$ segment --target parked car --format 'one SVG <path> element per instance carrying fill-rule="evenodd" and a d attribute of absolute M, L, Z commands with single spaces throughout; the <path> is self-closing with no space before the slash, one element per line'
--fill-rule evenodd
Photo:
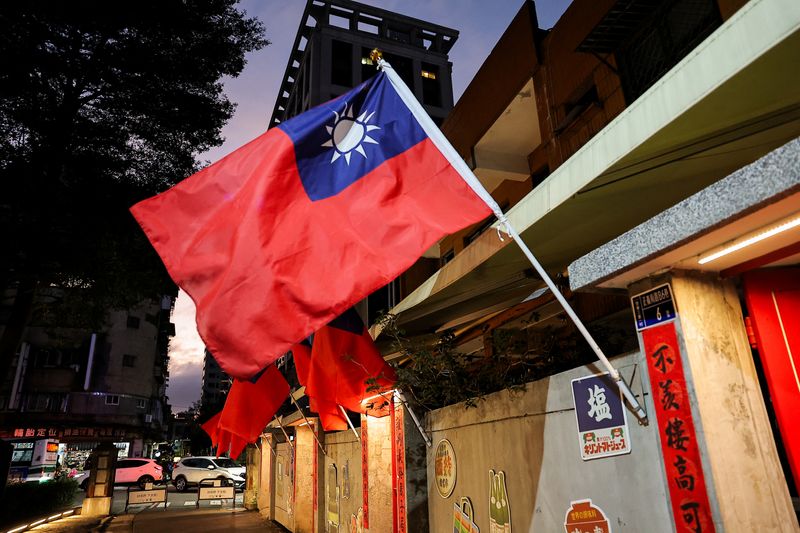
<path fill-rule="evenodd" d="M 172 474 L 173 483 L 178 491 L 185 491 L 188 486 L 197 484 L 204 479 L 214 478 L 223 480 L 228 484 L 233 485 L 238 489 L 243 488 L 245 481 L 245 468 L 228 457 L 220 457 L 206 456 L 204 457 L 186 457 L 182 459 L 174 466 Z"/>
<path fill-rule="evenodd" d="M 151 483 L 163 480 L 163 470 L 162 466 L 152 459 L 142 458 L 129 458 L 125 459 L 119 459 L 116 464 L 115 475 L 115 484 L 119 485 L 126 484 L 137 484 L 144 489 L 145 483 Z M 88 488 L 90 470 L 88 469 L 74 478 L 78 482 L 81 489 L 87 490 Z"/>

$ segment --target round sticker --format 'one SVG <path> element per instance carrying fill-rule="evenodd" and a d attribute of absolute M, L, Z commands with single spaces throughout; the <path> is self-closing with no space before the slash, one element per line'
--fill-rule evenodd
<path fill-rule="evenodd" d="M 456 459 L 453 447 L 449 440 L 443 438 L 437 445 L 435 453 L 435 482 L 438 493 L 444 498 L 448 498 L 453 492 L 455 487 L 457 470 Z"/>

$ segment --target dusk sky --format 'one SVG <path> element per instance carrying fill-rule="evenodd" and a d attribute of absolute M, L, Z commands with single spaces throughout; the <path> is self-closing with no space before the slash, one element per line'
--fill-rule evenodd
<path fill-rule="evenodd" d="M 224 89 L 230 100 L 237 104 L 236 113 L 223 129 L 224 144 L 202 155 L 201 160 L 214 162 L 262 133 L 266 128 L 306 1 L 302 0 L 243 0 L 240 5 L 247 13 L 262 20 L 271 44 L 259 51 L 249 55 L 246 67 L 238 78 L 226 80 Z M 453 70 L 454 99 L 459 98 L 522 4 L 524 0 L 360 0 L 364 3 L 455 29 L 461 33 L 450 54 Z M 173 318 L 176 325 L 176 336 L 172 339 L 170 353 L 170 383 L 167 392 L 174 412 L 184 411 L 200 397 L 203 356 L 203 345 L 197 334 L 194 321 L 194 305 L 185 293 L 180 293 Z M 540 28 L 551 28 L 569 4 L 571 0 L 538 0 L 536 4 Z"/>

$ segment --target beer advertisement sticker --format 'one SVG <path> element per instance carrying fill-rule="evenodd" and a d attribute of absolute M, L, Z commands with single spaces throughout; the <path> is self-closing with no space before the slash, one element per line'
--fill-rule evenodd
<path fill-rule="evenodd" d="M 608 373 L 572 379 L 572 389 L 577 422 L 579 447 L 583 461 L 630 453 L 631 449 L 629 430 L 621 393 L 618 386 Z"/>
<path fill-rule="evenodd" d="M 456 482 L 457 466 L 455 453 L 452 445 L 448 439 L 441 439 L 437 445 L 435 453 L 435 460 L 434 464 L 435 474 L 434 478 L 437 490 L 440 496 L 444 498 L 448 498 L 454 490 Z"/>
<path fill-rule="evenodd" d="M 566 533 L 611 533 L 611 527 L 607 517 L 602 509 L 592 504 L 592 499 L 586 499 L 571 502 L 566 514 L 564 526 Z"/>

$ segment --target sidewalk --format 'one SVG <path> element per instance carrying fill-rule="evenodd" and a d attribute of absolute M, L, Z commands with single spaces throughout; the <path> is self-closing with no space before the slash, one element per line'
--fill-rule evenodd
<path fill-rule="evenodd" d="M 284 533 L 285 530 L 264 519 L 256 511 L 214 509 L 216 510 L 192 510 L 163 513 L 154 512 L 123 515 L 115 517 L 103 531 L 117 533 L 148 533 L 164 531 L 201 531 L 205 533 L 236 531 L 259 531 L 263 533 Z"/>
<path fill-rule="evenodd" d="M 181 531 L 211 532 L 244 531 L 259 531 L 263 533 L 285 533 L 286 530 L 261 517 L 257 512 L 243 510 L 209 509 L 207 510 L 192 510 L 163 513 L 157 512 L 147 512 L 135 514 L 125 514 L 112 517 L 91 517 L 73 516 L 39 526 L 29 531 L 39 533 L 104 532 L 123 533 L 149 533 L 174 530 Z"/>

